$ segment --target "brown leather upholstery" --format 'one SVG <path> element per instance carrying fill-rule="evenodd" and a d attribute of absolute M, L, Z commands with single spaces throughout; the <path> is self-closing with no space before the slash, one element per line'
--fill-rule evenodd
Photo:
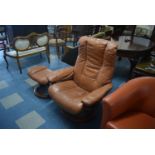
<path fill-rule="evenodd" d="M 103 99 L 103 105 L 102 128 L 108 127 L 106 128 L 155 128 L 155 78 L 149 77 L 144 77 L 142 78 L 137 78 L 132 80 L 128 82 L 118 89 L 113 93 Z"/>
<path fill-rule="evenodd" d="M 66 111 L 72 114 L 77 114 L 81 112 L 85 107 L 89 107 L 95 105 L 112 87 L 111 80 L 113 75 L 115 62 L 116 52 L 116 48 L 117 48 L 115 44 L 111 42 L 106 40 L 89 37 L 81 37 L 79 41 L 79 52 L 77 60 L 75 66 L 54 72 L 48 79 L 53 84 L 49 87 L 48 91 L 50 96 Z"/>
<path fill-rule="evenodd" d="M 28 74 L 33 80 L 38 82 L 39 84 L 44 85 L 48 84 L 48 76 L 51 75 L 52 75 L 53 71 L 48 69 L 47 67 L 43 66 L 33 66 L 35 67 L 31 67 L 28 72 Z"/>
<path fill-rule="evenodd" d="M 81 101 L 84 96 L 88 94 L 89 93 L 85 90 L 81 88 L 72 80 L 67 80 L 69 81 L 61 82 L 57 83 L 49 87 L 49 93 L 56 102 L 64 109 L 69 112 L 74 114 L 78 113 L 82 110 L 83 106 L 83 103 Z"/>

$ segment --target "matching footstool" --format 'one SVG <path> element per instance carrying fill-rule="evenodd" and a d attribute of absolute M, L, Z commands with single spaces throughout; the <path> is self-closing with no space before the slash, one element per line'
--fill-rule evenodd
<path fill-rule="evenodd" d="M 53 72 L 53 71 L 44 66 L 33 66 L 35 67 L 31 67 L 28 72 L 29 77 L 35 81 L 39 83 L 38 84 L 34 89 L 34 94 L 38 97 L 43 98 L 47 98 L 49 97 L 48 93 L 48 89 L 49 85 L 48 76 L 51 76 Z"/>

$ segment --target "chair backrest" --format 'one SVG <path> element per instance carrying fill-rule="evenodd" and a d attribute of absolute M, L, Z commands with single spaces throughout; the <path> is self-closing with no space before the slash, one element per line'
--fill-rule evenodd
<path fill-rule="evenodd" d="M 117 47 L 115 43 L 102 39 L 97 39 L 92 37 L 88 37 L 84 36 L 85 37 L 81 37 L 79 41 L 79 51 L 78 56 L 74 69 L 74 80 L 79 86 L 88 91 L 91 91 L 98 88 L 111 81 L 113 74 L 114 70 L 116 53 Z"/>
<path fill-rule="evenodd" d="M 41 34 L 37 36 L 36 39 L 36 44 L 39 46 L 46 46 L 48 43 L 48 39 L 49 41 L 48 36 L 47 34 Z"/>
<path fill-rule="evenodd" d="M 66 41 L 67 41 L 67 39 L 70 35 L 71 37 L 72 31 L 72 26 L 70 25 L 59 25 L 55 28 L 55 32 L 54 37 L 57 39 L 62 39 Z"/>
<path fill-rule="evenodd" d="M 47 33 L 39 34 L 32 32 L 34 33 L 32 33 L 27 36 L 20 36 L 15 38 L 14 41 L 13 45 L 17 52 L 18 51 L 24 51 L 28 49 L 37 47 L 38 46 L 44 46 L 48 45 L 48 35 Z"/>
<path fill-rule="evenodd" d="M 14 45 L 15 49 L 19 51 L 23 51 L 28 49 L 30 45 L 30 43 L 29 39 L 25 38 L 19 38 L 15 40 Z"/>

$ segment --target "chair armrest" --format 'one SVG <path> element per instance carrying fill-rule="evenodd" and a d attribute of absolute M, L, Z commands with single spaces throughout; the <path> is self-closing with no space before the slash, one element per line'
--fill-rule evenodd
<path fill-rule="evenodd" d="M 48 77 L 48 81 L 51 83 L 53 83 L 63 81 L 69 80 L 73 79 L 74 69 L 74 67 L 68 67 L 70 68 L 60 69 L 62 70 L 53 71 L 53 73 Z"/>
<path fill-rule="evenodd" d="M 124 84 L 119 88 L 111 94 L 102 99 L 104 115 L 106 114 L 107 119 L 110 120 L 111 120 L 119 116 L 124 113 L 128 112 L 129 111 L 133 111 L 139 108 L 139 107 L 142 103 L 143 99 L 145 96 L 146 95 L 142 95 L 141 90 L 141 86 L 139 85 L 135 82 L 131 80 L 131 81 L 128 82 Z"/>
<path fill-rule="evenodd" d="M 103 97 L 107 94 L 110 89 L 111 91 L 112 85 L 112 83 L 109 83 L 105 85 L 104 86 L 97 89 L 91 92 L 86 96 L 82 99 L 82 103 L 83 102 L 85 106 L 91 106 L 97 102 L 103 98 L 101 97 Z"/>

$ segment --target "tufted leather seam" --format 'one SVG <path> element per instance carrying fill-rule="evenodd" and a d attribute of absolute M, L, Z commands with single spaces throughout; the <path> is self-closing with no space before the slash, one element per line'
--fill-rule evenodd
<path fill-rule="evenodd" d="M 86 55 L 85 58 L 86 60 L 83 66 L 84 66 L 81 72 L 81 75 L 83 75 L 83 74 L 87 60 L 87 50 L 88 52 L 87 41 L 85 46 L 86 48 L 86 53 L 85 51 Z"/>
<path fill-rule="evenodd" d="M 86 67 L 88 60 L 88 53 L 87 55 L 88 50 L 88 46 L 86 45 L 87 48 L 86 53 L 86 60 L 81 74 L 85 76 L 90 79 L 96 80 L 97 75 L 95 78 L 88 77 L 86 74 L 83 73 L 85 68 L 86 68 Z M 97 74 L 98 76 L 98 74 L 100 70 L 99 70 Z M 87 44 L 88 44 L 88 43 L 87 42 Z"/>
<path fill-rule="evenodd" d="M 108 43 L 107 41 L 106 47 L 105 47 L 103 56 L 102 65 L 98 71 L 97 76 L 96 74 L 96 79 L 98 79 L 99 74 L 101 71 L 101 70 L 104 66 L 104 58 L 107 50 L 106 50 Z M 99 85 L 98 80 L 96 80 L 96 81 Z"/>

